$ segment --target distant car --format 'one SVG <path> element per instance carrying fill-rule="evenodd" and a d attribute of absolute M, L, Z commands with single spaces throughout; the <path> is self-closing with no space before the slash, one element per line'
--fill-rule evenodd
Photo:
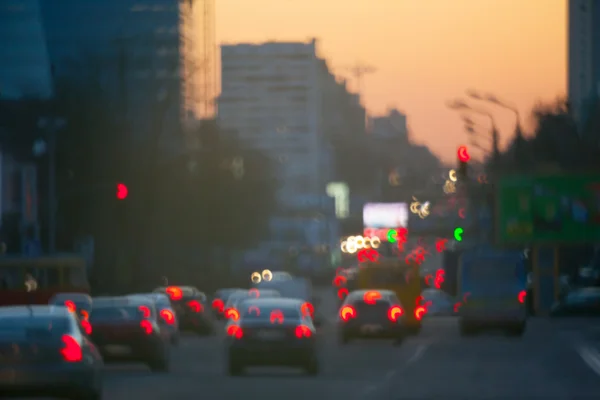
<path fill-rule="evenodd" d="M 565 296 L 553 305 L 551 309 L 551 316 L 556 317 L 600 317 L 600 287 L 590 287 L 573 290 L 565 295 Z"/>
<path fill-rule="evenodd" d="M 390 290 L 357 290 L 349 293 L 339 311 L 338 330 L 340 344 L 346 344 L 353 339 L 360 338 L 373 338 L 394 339 L 398 344 L 407 336 L 409 327 L 404 322 L 404 308 L 394 292 Z"/>
<path fill-rule="evenodd" d="M 279 292 L 275 290 L 265 289 L 261 290 L 254 288 L 253 289 L 241 291 L 235 293 L 230 296 L 224 308 L 224 315 L 226 319 L 231 319 L 235 320 L 239 319 L 241 311 L 238 308 L 240 303 L 245 300 L 253 298 L 257 299 L 260 298 L 268 298 L 281 297 Z"/>
<path fill-rule="evenodd" d="M 235 288 L 227 288 L 218 290 L 214 295 L 211 304 L 216 319 L 220 320 L 225 319 L 224 314 L 226 304 L 228 300 L 231 295 L 237 292 L 247 292 L 247 289 Z"/>
<path fill-rule="evenodd" d="M 299 367 L 303 369 L 310 375 L 317 375 L 319 371 L 319 365 L 316 342 L 316 332 L 310 316 L 303 315 L 301 308 L 303 302 L 299 300 L 278 298 L 262 298 L 258 299 L 247 299 L 240 304 L 241 314 L 238 321 L 231 320 L 226 327 L 228 338 L 226 345 L 228 364 L 228 374 L 234 376 L 243 374 L 246 368 L 252 366 L 284 366 Z"/>
<path fill-rule="evenodd" d="M 191 286 L 169 286 L 155 289 L 154 293 L 163 293 L 168 296 L 175 311 L 178 321 L 180 330 L 185 331 L 191 331 L 203 335 L 208 335 L 213 333 L 214 329 L 213 323 L 214 319 L 212 314 L 208 308 L 208 300 L 206 294 Z"/>
<path fill-rule="evenodd" d="M 113 298 L 94 298 L 92 311 L 90 316 L 93 327 L 91 338 L 98 347 L 106 362 L 140 362 L 148 365 L 151 370 L 157 372 L 169 371 L 169 345 L 166 335 L 162 332 L 157 320 L 157 313 L 153 303 L 136 298 L 120 297 Z"/>
<path fill-rule="evenodd" d="M 58 305 L 67 307 L 71 311 L 75 312 L 78 316 L 82 327 L 88 336 L 92 333 L 92 328 L 89 317 L 92 306 L 92 297 L 86 294 L 77 292 L 65 292 L 61 293 L 58 293 L 49 299 L 49 305 Z"/>
<path fill-rule="evenodd" d="M 161 329 L 166 331 L 170 343 L 174 345 L 178 345 L 180 338 L 180 334 L 178 320 L 177 316 L 173 308 L 168 296 L 162 293 L 148 293 L 142 294 L 129 295 L 129 297 L 134 296 L 143 296 L 150 299 L 154 302 L 158 316 L 157 320 Z"/>
<path fill-rule="evenodd" d="M 65 306 L 34 306 L 0 307 L 0 392 L 3 397 L 57 397 L 72 399 L 101 400 L 103 384 L 103 360 L 97 348 L 81 330 L 75 313 L 71 312 Z"/>

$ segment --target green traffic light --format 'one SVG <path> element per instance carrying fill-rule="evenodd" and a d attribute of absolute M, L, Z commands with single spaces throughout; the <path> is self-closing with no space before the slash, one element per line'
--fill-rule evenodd
<path fill-rule="evenodd" d="M 390 230 L 389 230 L 387 234 L 387 238 L 390 243 L 395 243 L 397 240 L 398 233 L 396 230 L 392 229 Z"/>
<path fill-rule="evenodd" d="M 463 228 L 457 227 L 459 228 L 455 228 L 454 232 L 454 236 L 455 240 L 459 242 L 462 241 L 462 236 L 464 232 Z"/>

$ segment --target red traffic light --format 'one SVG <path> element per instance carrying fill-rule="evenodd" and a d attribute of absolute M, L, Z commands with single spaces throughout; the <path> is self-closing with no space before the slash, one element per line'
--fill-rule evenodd
<path fill-rule="evenodd" d="M 126 199 L 128 195 L 128 189 L 126 185 L 122 183 L 118 183 L 116 189 L 116 193 L 117 199 L 122 200 Z"/>
<path fill-rule="evenodd" d="M 459 161 L 467 163 L 470 159 L 470 155 L 468 152 L 468 147 L 463 145 L 458 148 L 457 153 Z"/>

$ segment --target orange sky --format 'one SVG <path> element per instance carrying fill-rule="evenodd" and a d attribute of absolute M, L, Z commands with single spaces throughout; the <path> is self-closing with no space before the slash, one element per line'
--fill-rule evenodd
<path fill-rule="evenodd" d="M 305 41 L 312 36 L 320 38 L 320 55 L 325 57 L 338 75 L 347 75 L 344 67 L 360 62 L 377 67 L 377 72 L 363 78 L 365 104 L 371 114 L 383 113 L 390 106 L 398 107 L 407 114 L 413 140 L 427 145 L 446 161 L 455 161 L 455 151 L 458 144 L 468 143 L 459 114 L 446 108 L 445 101 L 462 95 L 467 88 L 475 88 L 493 93 L 516 104 L 527 119 L 531 108 L 537 100 L 550 100 L 566 92 L 566 0 L 242 0 L 217 0 L 217 42 L 253 42 L 270 40 Z M 504 139 L 513 133 L 514 117 L 511 112 L 489 106 L 496 114 Z"/>

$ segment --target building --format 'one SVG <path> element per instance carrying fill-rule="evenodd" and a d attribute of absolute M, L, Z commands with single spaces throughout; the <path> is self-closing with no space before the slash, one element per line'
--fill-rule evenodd
<path fill-rule="evenodd" d="M 183 116 L 183 88 L 181 42 L 180 28 L 182 19 L 179 0 L 114 0 L 92 1 L 70 0 L 40 0 L 49 54 L 55 77 L 59 83 L 64 78 L 82 85 L 99 83 L 109 97 L 117 115 L 127 122 L 137 137 L 143 137 L 160 123 L 166 131 L 177 127 Z"/>
<path fill-rule="evenodd" d="M 333 164 L 332 153 L 329 138 L 335 132 L 342 133 L 345 120 L 348 116 L 346 104 L 357 104 L 355 97 L 347 92 L 344 84 L 338 83 L 327 67 L 326 62 L 318 57 L 316 39 L 306 43 L 296 42 L 271 42 L 260 44 L 221 45 L 221 94 L 218 101 L 218 122 L 223 129 L 236 132 L 238 139 L 246 146 L 259 149 L 269 155 L 277 166 L 273 176 L 280 181 L 278 195 L 279 209 L 275 211 L 271 223 L 271 239 L 268 252 L 296 252 L 295 247 L 308 250 L 337 242 L 336 224 L 333 215 L 333 199 L 326 196 L 325 186 L 333 177 Z M 311 262 L 307 255 L 306 264 Z M 364 125 L 364 107 L 362 116 Z"/>
<path fill-rule="evenodd" d="M 408 144 L 408 137 L 407 120 L 406 115 L 396 109 L 390 109 L 387 115 L 369 118 L 370 131 L 374 138 L 379 139 L 392 139 Z"/>
<path fill-rule="evenodd" d="M 46 99 L 52 96 L 52 86 L 51 71 L 41 17 L 40 9 L 38 0 L 2 0 L 0 6 L 0 99 L 17 100 L 25 97 Z"/>
<path fill-rule="evenodd" d="M 593 0 L 569 0 L 568 5 L 568 95 L 574 117 L 579 124 L 585 123 L 589 113 L 590 108 L 600 95 L 600 2 Z"/>

